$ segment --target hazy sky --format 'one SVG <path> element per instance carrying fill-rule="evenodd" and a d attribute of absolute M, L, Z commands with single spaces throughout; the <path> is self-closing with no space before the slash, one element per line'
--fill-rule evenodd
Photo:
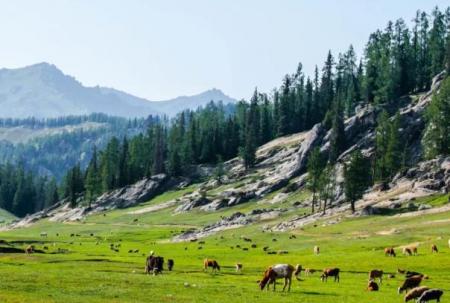
<path fill-rule="evenodd" d="M 153 100 L 165 99 L 181 95 L 191 95 L 215 87 L 236 98 L 249 98 L 255 86 L 266 92 L 279 85 L 284 74 L 294 72 L 299 61 L 303 62 L 306 72 L 311 74 L 315 64 L 322 64 L 329 48 L 335 53 L 346 50 L 351 43 L 360 54 L 369 34 L 378 28 L 384 28 L 388 20 L 403 17 L 407 22 L 413 18 L 417 9 L 429 11 L 437 4 L 441 9 L 448 5 L 449 1 L 431 0 L 326 0 L 287 0 L 180 0 L 176 1 L 112 0 L 0 0 L 0 67 L 14 68 L 44 61 L 55 64 L 66 73 L 74 76 L 85 85 L 99 85 L 113 87 Z"/>

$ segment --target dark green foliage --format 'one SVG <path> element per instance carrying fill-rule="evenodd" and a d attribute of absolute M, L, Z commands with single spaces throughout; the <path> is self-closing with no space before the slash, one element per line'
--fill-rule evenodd
<path fill-rule="evenodd" d="M 345 164 L 344 171 L 344 189 L 346 198 L 351 204 L 351 209 L 354 214 L 355 211 L 355 202 L 362 197 L 364 192 L 370 184 L 371 179 L 370 174 L 370 161 L 362 155 L 360 151 L 358 150 L 351 155 L 350 163 Z"/>
<path fill-rule="evenodd" d="M 308 186 L 312 193 L 313 200 L 311 206 L 312 214 L 315 210 L 315 205 L 317 198 L 317 194 L 320 188 L 321 182 L 321 176 L 324 168 L 326 164 L 326 161 L 319 151 L 321 150 L 317 147 L 312 150 L 312 151 L 309 157 L 307 166 L 308 174 Z"/>
<path fill-rule="evenodd" d="M 423 139 L 423 147 L 427 158 L 432 158 L 441 155 L 448 155 L 450 152 L 450 77 L 447 77 L 443 82 L 439 91 L 439 92 L 434 95 L 426 113 L 427 125 Z"/>
<path fill-rule="evenodd" d="M 345 131 L 343 116 L 342 110 L 339 102 L 336 102 L 333 111 L 332 124 L 330 142 L 330 150 L 329 159 L 331 163 L 334 163 L 337 159 L 339 155 L 343 152 L 346 146 Z"/>
<path fill-rule="evenodd" d="M 390 120 L 387 112 L 383 111 L 378 118 L 378 125 L 376 129 L 375 150 L 375 180 L 384 184 L 399 171 L 403 164 L 404 153 L 403 142 L 400 133 L 401 123 L 400 116 L 398 113 Z"/>

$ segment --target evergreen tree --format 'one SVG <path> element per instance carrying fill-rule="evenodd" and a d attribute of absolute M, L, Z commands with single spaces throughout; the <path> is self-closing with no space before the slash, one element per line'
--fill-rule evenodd
<path fill-rule="evenodd" d="M 339 102 L 335 102 L 335 107 L 333 111 L 333 116 L 331 133 L 330 142 L 330 151 L 329 160 L 333 163 L 336 161 L 340 154 L 344 151 L 346 146 L 345 131 L 342 110 Z"/>
<path fill-rule="evenodd" d="M 312 151 L 309 157 L 307 165 L 308 175 L 308 187 L 312 193 L 311 212 L 314 213 L 315 211 L 315 206 L 317 199 L 317 195 L 320 188 L 320 184 L 321 176 L 323 169 L 325 165 L 325 162 L 322 156 L 318 147 L 315 147 Z"/>
<path fill-rule="evenodd" d="M 423 139 L 423 149 L 424 147 L 426 157 L 430 159 L 440 155 L 448 155 L 450 152 L 450 77 L 448 77 L 442 82 L 440 90 L 432 97 L 432 100 L 426 111 L 426 119 L 427 123 Z"/>
<path fill-rule="evenodd" d="M 101 184 L 99 172 L 97 149 L 95 145 L 93 154 L 89 165 L 87 169 L 86 179 L 85 183 L 86 191 L 86 198 L 89 203 L 89 208 L 91 204 L 101 192 Z"/>
<path fill-rule="evenodd" d="M 369 160 L 364 157 L 358 149 L 351 156 L 350 162 L 344 166 L 344 188 L 346 199 L 350 202 L 351 206 L 352 213 L 356 212 L 355 211 L 355 202 L 362 197 L 364 192 L 370 184 L 370 164 Z"/>
<path fill-rule="evenodd" d="M 328 164 L 322 172 L 319 179 L 319 196 L 321 201 L 323 202 L 322 209 L 323 214 L 325 214 L 328 205 L 333 198 L 336 185 L 335 167 L 332 165 Z"/>

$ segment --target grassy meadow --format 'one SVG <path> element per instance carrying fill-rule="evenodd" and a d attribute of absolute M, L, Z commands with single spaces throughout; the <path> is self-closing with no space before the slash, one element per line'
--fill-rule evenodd
<path fill-rule="evenodd" d="M 322 222 L 286 233 L 261 232 L 264 224 L 274 224 L 304 212 L 305 210 L 284 213 L 278 218 L 237 229 L 230 229 L 201 240 L 204 244 L 196 242 L 178 243 L 169 242 L 172 236 L 184 230 L 212 223 L 236 211 L 247 212 L 255 208 L 281 207 L 283 203 L 276 205 L 250 202 L 233 208 L 211 213 L 196 211 L 180 214 L 173 214 L 174 206 L 156 212 L 136 214 L 135 211 L 179 197 L 193 188 L 166 193 L 140 206 L 89 216 L 85 221 L 70 223 L 57 223 L 44 220 L 26 228 L 0 232 L 0 246 L 23 248 L 30 244 L 45 252 L 28 255 L 21 253 L 0 253 L 0 302 L 228 302 L 368 302 L 403 302 L 403 295 L 397 295 L 397 288 L 404 278 L 396 273 L 397 268 L 419 271 L 431 277 L 422 285 L 444 289 L 443 302 L 450 301 L 450 250 L 447 243 L 450 236 L 450 213 L 401 218 L 390 215 L 343 219 L 339 224 L 328 225 Z M 301 281 L 293 280 L 290 293 L 281 293 L 282 281 L 278 281 L 277 292 L 260 291 L 256 282 L 260 279 L 265 268 L 274 263 L 300 264 L 304 267 L 321 270 L 326 267 L 338 267 L 342 270 L 340 283 L 334 283 L 331 278 L 327 283 L 321 283 L 318 272 L 306 278 L 302 272 Z M 150 250 L 175 262 L 174 270 L 157 276 L 144 275 L 145 259 Z M 385 278 L 379 292 L 370 293 L 365 290 L 368 273 L 372 269 L 382 269 L 388 273 L 395 273 L 396 277 L 391 279 Z M 202 261 L 206 257 L 216 259 L 222 267 L 220 274 L 203 273 Z M 407 257 L 402 255 L 399 246 L 420 242 L 418 256 Z M 397 247 L 397 258 L 384 257 L 383 250 L 386 246 Z M 263 246 L 269 246 L 272 251 L 287 250 L 287 255 L 270 255 L 263 251 Z M 234 265 L 237 261 L 243 264 L 242 274 L 235 273 Z M 432 255 L 429 248 L 432 243 L 437 244 L 440 253 Z M 321 254 L 317 256 L 312 253 L 314 244 L 320 246 Z M 426 202 L 441 204 L 439 196 Z M 241 236 L 252 238 L 252 243 L 242 241 Z M 117 247 L 118 252 L 110 249 L 111 243 Z M 40 237 L 41 232 L 46 232 L 48 237 Z M 304 196 L 300 193 L 297 198 Z"/>

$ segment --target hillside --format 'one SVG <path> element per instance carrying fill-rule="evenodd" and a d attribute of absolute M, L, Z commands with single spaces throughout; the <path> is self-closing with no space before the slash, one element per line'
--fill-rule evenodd
<path fill-rule="evenodd" d="M 99 87 L 86 87 L 74 78 L 65 74 L 55 66 L 47 63 L 41 63 L 17 69 L 0 69 L 0 118 L 26 118 L 30 117 L 43 118 L 52 118 L 71 115 L 87 115 L 93 113 L 102 113 L 113 116 L 118 116 L 130 118 L 139 117 L 146 117 L 150 115 L 164 115 L 172 116 L 185 109 L 195 109 L 206 104 L 211 101 L 217 102 L 221 101 L 225 104 L 236 102 L 218 89 L 212 89 L 193 96 L 186 96 L 164 101 L 151 101 L 128 94 L 111 88 Z"/>

